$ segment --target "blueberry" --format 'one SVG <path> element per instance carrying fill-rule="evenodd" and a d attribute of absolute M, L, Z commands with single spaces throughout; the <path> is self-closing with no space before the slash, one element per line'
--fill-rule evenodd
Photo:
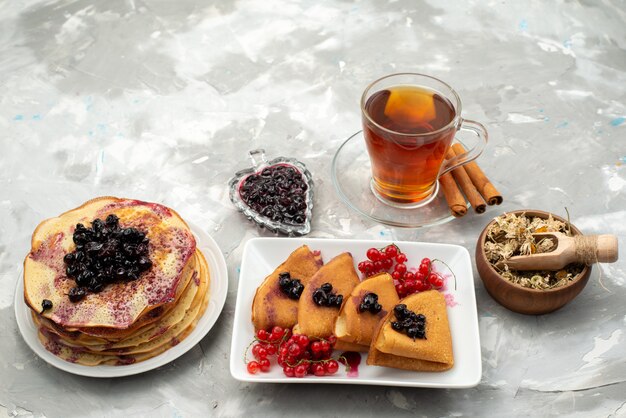
<path fill-rule="evenodd" d="M 112 214 L 108 215 L 105 221 L 105 224 L 110 227 L 114 227 L 118 225 L 119 219 L 116 215 Z"/>
<path fill-rule="evenodd" d="M 66 269 L 66 275 L 70 277 L 74 277 L 78 271 L 78 269 L 76 265 L 75 264 L 68 266 Z"/>
<path fill-rule="evenodd" d="M 288 294 L 289 298 L 296 300 L 297 300 L 300 298 L 301 294 L 301 292 L 299 292 L 297 287 L 293 287 L 289 290 Z"/>
<path fill-rule="evenodd" d="M 411 338 L 415 339 L 417 337 L 418 333 L 418 329 L 414 327 L 407 329 L 407 335 Z"/>
<path fill-rule="evenodd" d="M 412 327 L 413 327 L 414 323 L 410 318 L 406 318 L 402 320 L 401 323 L 404 329 L 408 329 Z"/>
<path fill-rule="evenodd" d="M 141 257 L 138 262 L 138 266 L 143 270 L 146 270 L 151 268 L 152 264 L 151 260 L 147 257 L 143 256 L 145 257 Z"/>
<path fill-rule="evenodd" d="M 96 232 L 100 231 L 103 229 L 104 225 L 103 221 L 100 219 L 95 219 L 92 223 L 92 229 Z"/>
<path fill-rule="evenodd" d="M 369 305 L 373 305 L 373 304 L 377 303 L 378 299 L 378 295 L 374 293 L 367 293 L 363 298 L 363 302 L 364 302 Z"/>
<path fill-rule="evenodd" d="M 340 308 L 343 302 L 343 295 L 337 295 L 336 297 L 335 306 Z"/>
<path fill-rule="evenodd" d="M 322 306 L 326 304 L 328 299 L 328 295 L 327 294 L 324 290 L 320 288 L 321 289 L 316 289 L 313 293 L 312 297 L 315 304 L 319 306 Z"/>
<path fill-rule="evenodd" d="M 39 313 L 41 314 L 45 311 L 51 309 L 52 309 L 53 305 L 52 301 L 51 301 L 47 299 L 43 299 L 42 302 L 42 311 Z"/>
<path fill-rule="evenodd" d="M 296 214 L 298 209 L 297 208 L 295 204 L 291 204 L 287 207 L 286 211 L 288 214 L 292 216 Z"/>
<path fill-rule="evenodd" d="M 324 291 L 324 292 L 329 293 L 332 291 L 333 287 L 331 283 L 323 283 L 320 288 Z"/>
<path fill-rule="evenodd" d="M 404 313 L 407 308 L 408 307 L 404 304 L 399 304 L 394 307 L 394 313 L 397 319 L 401 320 L 405 318 Z"/>
<path fill-rule="evenodd" d="M 336 305 L 337 297 L 336 295 L 330 294 L 329 296 L 328 294 L 326 305 L 327 306 L 331 307 Z"/>
<path fill-rule="evenodd" d="M 398 331 L 402 331 L 403 328 L 400 322 L 394 321 L 395 322 L 391 322 L 391 325 L 394 330 Z"/>
<path fill-rule="evenodd" d="M 84 232 L 77 232 L 79 233 L 74 233 L 73 238 L 74 243 L 78 245 L 80 244 L 84 244 L 87 240 L 86 235 Z"/>
<path fill-rule="evenodd" d="M 103 245 L 102 243 L 101 243 L 93 241 L 86 243 L 85 250 L 89 253 L 93 253 L 97 252 L 102 249 Z"/>
<path fill-rule="evenodd" d="M 82 286 L 89 284 L 91 277 L 87 275 L 87 272 L 83 272 L 83 273 L 78 274 L 75 280 L 77 285 Z"/>
<path fill-rule="evenodd" d="M 84 288 L 80 287 L 75 287 L 71 288 L 68 295 L 71 302 L 75 303 L 81 300 L 86 296 L 86 292 Z"/>
<path fill-rule="evenodd" d="M 284 290 L 288 290 L 291 286 L 291 280 L 289 277 L 285 276 L 279 278 L 279 286 Z"/>
<path fill-rule="evenodd" d="M 301 284 L 300 280 L 296 279 L 293 279 L 292 281 L 293 285 L 300 293 L 303 291 L 304 287 L 305 286 Z"/>

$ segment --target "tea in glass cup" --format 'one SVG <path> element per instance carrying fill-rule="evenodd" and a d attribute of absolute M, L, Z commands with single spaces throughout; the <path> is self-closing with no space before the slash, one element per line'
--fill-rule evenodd
<path fill-rule="evenodd" d="M 487 132 L 481 124 L 460 118 L 461 103 L 457 94 L 450 86 L 430 76 L 409 73 L 386 76 L 369 85 L 363 94 L 361 105 L 364 136 L 372 167 L 371 189 L 378 199 L 391 206 L 409 208 L 421 207 L 431 201 L 436 195 L 439 176 L 478 157 L 487 141 Z M 444 159 L 453 141 L 457 130 L 473 131 L 479 138 L 478 144 L 466 153 L 449 160 Z"/>

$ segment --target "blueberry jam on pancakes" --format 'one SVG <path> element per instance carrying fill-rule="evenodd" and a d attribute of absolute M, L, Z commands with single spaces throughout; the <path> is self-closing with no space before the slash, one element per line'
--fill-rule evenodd
<path fill-rule="evenodd" d="M 148 256 L 149 241 L 145 233 L 133 228 L 120 228 L 119 219 L 115 214 L 109 214 L 105 221 L 96 218 L 89 228 L 78 222 L 73 234 L 73 241 L 76 246 L 75 250 L 64 256 L 67 276 L 75 280 L 77 286 L 70 289 L 68 296 L 72 302 L 77 302 L 84 298 L 88 291 L 96 293 L 102 291 L 107 284 L 122 281 L 130 281 L 138 279 L 140 275 L 151 267 L 152 263 Z"/>

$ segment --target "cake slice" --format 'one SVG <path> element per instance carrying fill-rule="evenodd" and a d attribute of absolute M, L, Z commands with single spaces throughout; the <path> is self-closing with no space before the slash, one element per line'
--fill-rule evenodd
<path fill-rule="evenodd" d="M 387 273 L 382 273 L 365 280 L 355 287 L 348 298 L 346 298 L 335 323 L 334 333 L 337 338 L 336 348 L 341 350 L 360 351 L 367 352 L 379 322 L 398 304 L 399 299 L 391 276 Z"/>
<path fill-rule="evenodd" d="M 322 267 L 311 279 L 305 287 L 298 304 L 298 324 L 293 332 L 303 334 L 313 338 L 326 338 L 334 333 L 334 325 L 339 313 L 342 302 L 349 296 L 353 289 L 359 282 L 359 278 L 354 268 L 354 263 L 351 254 L 346 252 L 335 257 Z"/>
<path fill-rule="evenodd" d="M 399 305 L 390 311 L 377 328 L 368 355 L 367 364 L 390 367 L 415 371 L 425 371 L 432 372 L 449 370 L 454 364 L 452 342 L 444 296 L 436 289 L 411 295 L 401 300 Z M 411 314 L 413 319 L 418 318 L 417 323 L 422 325 L 416 325 L 416 321 L 407 321 L 411 324 L 402 324 L 407 318 L 407 309 Z M 403 314 L 402 304 L 406 307 Z M 402 325 L 409 325 L 408 330 Z"/>
<path fill-rule="evenodd" d="M 320 255 L 312 252 L 307 245 L 303 245 L 292 252 L 285 262 L 284 262 L 269 275 L 257 289 L 252 306 L 252 322 L 256 330 L 263 329 L 267 330 L 275 326 L 283 328 L 292 328 L 298 321 L 298 299 L 294 293 L 290 295 L 281 289 L 280 283 L 281 277 L 286 278 L 293 284 L 298 279 L 302 286 L 306 285 L 315 273 L 319 270 L 322 263 Z"/>

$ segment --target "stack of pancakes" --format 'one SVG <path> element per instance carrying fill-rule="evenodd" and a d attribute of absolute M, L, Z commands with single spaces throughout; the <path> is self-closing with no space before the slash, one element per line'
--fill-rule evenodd
<path fill-rule="evenodd" d="M 24 261 L 24 275 L 25 301 L 32 310 L 32 317 L 39 330 L 39 338 L 47 349 L 64 360 L 89 366 L 102 364 L 117 365 L 130 364 L 152 358 L 177 344 L 192 332 L 207 306 L 209 297 L 209 270 L 205 258 L 197 248 L 195 240 L 187 225 L 176 212 L 164 206 L 135 200 L 104 197 L 92 200 L 75 209 L 40 224 L 33 234 L 31 251 Z M 63 257 L 74 250 L 73 232 L 78 222 L 88 226 L 94 219 L 104 219 L 111 214 L 116 215 L 122 228 L 135 228 L 145 233 L 149 241 L 148 255 L 153 265 L 136 280 L 110 283 L 99 293 L 89 293 L 79 302 L 71 302 L 68 296 L 69 290 L 77 285 L 75 280 L 67 276 Z M 41 305 L 44 300 L 52 301 L 52 308 L 43 310 Z"/>

